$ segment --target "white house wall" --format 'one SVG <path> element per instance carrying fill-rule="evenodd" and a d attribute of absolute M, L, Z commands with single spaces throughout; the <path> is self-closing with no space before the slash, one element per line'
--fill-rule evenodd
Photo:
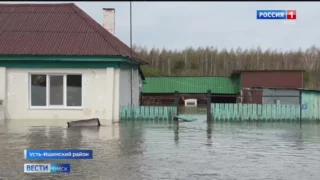
<path fill-rule="evenodd" d="M 4 101 L 2 102 L 3 104 L 1 105 L 0 103 L 0 124 L 3 124 L 4 123 L 5 113 L 6 96 L 6 68 L 0 67 L 0 100 Z"/>
<path fill-rule="evenodd" d="M 121 93 L 120 100 L 120 106 L 130 106 L 131 104 L 131 95 L 130 91 L 131 91 L 130 79 L 131 69 L 121 69 L 120 72 L 120 95 Z"/>
<path fill-rule="evenodd" d="M 106 75 L 107 80 L 106 81 L 105 85 L 107 92 L 107 96 L 110 101 L 108 101 L 106 108 L 107 113 L 106 114 L 106 119 L 108 120 L 112 120 L 112 122 L 119 122 L 120 118 L 120 102 L 119 104 L 120 96 L 120 89 L 119 91 L 120 85 L 120 69 L 111 68 L 107 68 Z"/>
<path fill-rule="evenodd" d="M 140 80 L 139 81 L 140 76 L 138 70 L 136 69 L 132 69 L 128 68 L 126 69 L 121 69 L 120 72 L 120 95 L 121 93 L 120 100 L 120 106 L 130 106 L 131 104 L 131 82 L 130 84 L 131 78 L 131 72 L 132 74 L 132 101 L 133 101 L 132 105 L 139 105 L 139 100 L 140 90 L 139 86 Z"/>
<path fill-rule="evenodd" d="M 117 122 L 119 119 L 119 87 L 120 70 L 112 68 L 102 69 L 33 69 L 11 68 L 8 69 L 0 68 L 0 99 L 5 99 L 6 111 L 5 118 L 9 120 L 11 119 L 18 120 L 37 120 L 50 121 L 50 120 L 62 122 L 63 121 L 92 118 L 99 118 L 102 124 L 108 124 L 112 122 Z M 83 109 L 33 109 L 29 107 L 29 73 L 81 73 L 82 77 Z"/>
<path fill-rule="evenodd" d="M 133 72 L 133 94 L 132 92 L 133 96 L 133 105 L 138 106 L 139 104 L 139 97 L 140 93 L 139 78 L 140 77 L 138 69 L 134 69 L 132 70 Z"/>

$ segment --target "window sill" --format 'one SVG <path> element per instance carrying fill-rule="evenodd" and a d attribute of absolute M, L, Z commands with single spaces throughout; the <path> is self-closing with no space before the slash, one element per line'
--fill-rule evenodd
<path fill-rule="evenodd" d="M 85 108 L 81 107 L 29 107 L 29 110 L 82 110 Z"/>

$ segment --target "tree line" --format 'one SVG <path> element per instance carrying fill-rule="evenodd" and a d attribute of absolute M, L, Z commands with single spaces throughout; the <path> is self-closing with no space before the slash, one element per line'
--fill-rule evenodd
<path fill-rule="evenodd" d="M 147 77 L 150 76 L 229 76 L 233 70 L 263 70 L 267 69 L 272 70 L 305 70 L 305 88 L 320 89 L 320 48 L 313 46 L 305 50 L 290 51 L 268 50 L 261 50 L 261 48 L 243 49 L 239 48 L 227 50 L 227 49 L 218 50 L 217 48 L 209 47 L 200 47 L 196 49 L 191 47 L 186 48 L 183 50 L 172 50 L 164 48 L 162 49 L 156 48 L 148 49 L 144 47 L 134 45 L 133 49 L 137 53 L 149 64 L 143 67 L 142 70 Z"/>

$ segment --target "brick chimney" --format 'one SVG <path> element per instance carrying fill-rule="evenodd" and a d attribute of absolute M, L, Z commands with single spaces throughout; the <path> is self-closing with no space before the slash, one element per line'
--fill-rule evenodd
<path fill-rule="evenodd" d="M 103 8 L 103 14 L 104 18 L 103 23 L 103 27 L 109 32 L 113 35 L 115 36 L 115 9 L 113 8 Z"/>

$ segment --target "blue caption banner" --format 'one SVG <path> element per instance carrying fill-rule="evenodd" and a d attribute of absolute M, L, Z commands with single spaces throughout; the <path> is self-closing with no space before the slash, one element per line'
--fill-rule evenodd
<path fill-rule="evenodd" d="M 256 13 L 257 19 L 264 19 L 271 20 L 269 19 L 278 20 L 283 20 L 287 19 L 287 11 L 285 10 L 257 10 L 257 15 Z"/>
<path fill-rule="evenodd" d="M 75 159 L 93 159 L 93 151 L 91 150 L 24 150 L 24 158 L 28 160 L 55 160 L 70 159 L 68 160 Z"/>

